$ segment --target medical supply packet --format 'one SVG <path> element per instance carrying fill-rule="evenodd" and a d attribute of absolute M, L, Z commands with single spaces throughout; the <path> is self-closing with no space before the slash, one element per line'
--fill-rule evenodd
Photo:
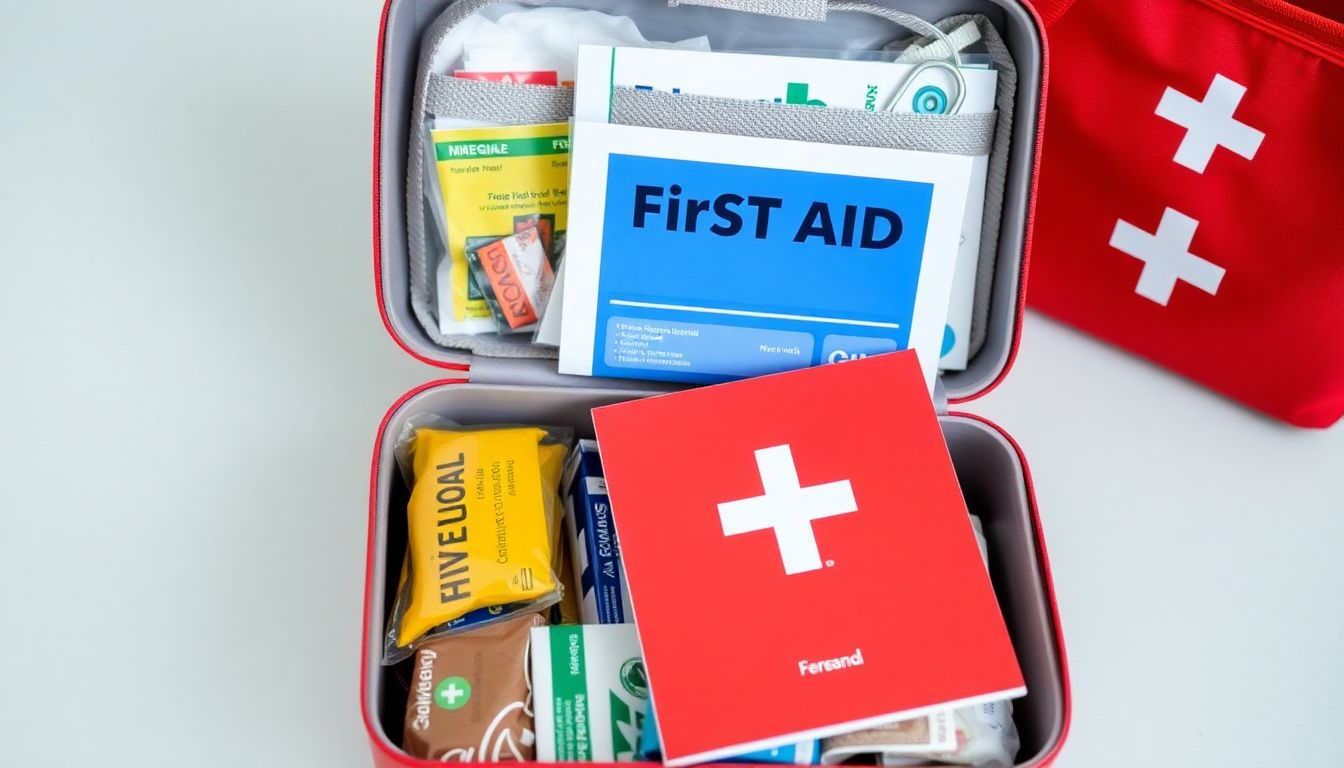
<path fill-rule="evenodd" d="M 830 360 L 905 349 L 917 349 L 931 390 L 937 371 L 972 162 L 969 156 L 574 121 L 574 154 L 559 367 L 560 373 L 700 383 L 711 383 L 811 366 Z"/>
<path fill-rule="evenodd" d="M 456 635 L 436 638 L 421 645 L 416 652 L 406 707 L 402 746 L 413 757 L 442 762 L 491 762 L 532 760 L 535 743 L 529 661 L 530 630 L 545 623 L 541 616 L 533 613 Z"/>
<path fill-rule="evenodd" d="M 438 273 L 438 320 L 441 333 L 483 333 L 497 330 L 496 322 L 480 285 L 472 278 L 467 251 L 514 235 L 539 216 L 548 221 L 554 238 L 543 235 L 543 241 L 561 239 L 567 226 L 569 163 L 569 125 L 562 123 L 540 125 L 467 128 L 428 128 L 428 150 L 437 170 L 435 190 L 426 194 L 439 199 L 434 218 L 447 248 Z M 553 262 L 556 254 L 548 253 L 548 259 Z"/>
<path fill-rule="evenodd" d="M 819 51 L 801 55 L 670 50 L 615 46 L 583 45 L 579 50 L 580 83 L 576 93 L 575 120 L 608 122 L 614 88 L 628 87 L 698 95 L 758 100 L 801 106 L 921 113 L 947 113 L 957 102 L 962 87 L 948 67 L 870 59 L 824 57 Z M 947 320 L 938 367 L 949 371 L 966 368 L 980 244 L 988 155 L 972 157 L 967 199 Z M 987 66 L 986 57 L 967 54 L 959 69 L 965 89 L 957 113 L 978 114 L 994 112 L 998 72 Z"/>
<path fill-rule="evenodd" d="M 573 432 L 567 429 L 532 427 L 465 427 L 428 418 L 425 423 L 408 424 L 397 446 L 397 458 L 411 491 L 406 510 L 408 533 L 407 553 L 385 640 L 384 664 L 406 659 L 423 639 L 507 618 L 516 613 L 546 609 L 561 598 L 562 585 L 555 572 L 561 517 L 557 488 Z"/>
<path fill-rule="evenodd" d="M 635 625 L 631 624 L 544 626 L 532 630 L 532 667 L 537 759 L 542 762 L 630 762 L 637 758 L 645 714 L 649 704 L 648 684 Z"/>
<path fill-rule="evenodd" d="M 593 440 L 580 440 L 573 450 L 567 463 L 562 484 L 562 497 L 565 509 L 565 524 L 572 550 L 575 554 L 573 565 L 581 593 L 581 616 L 584 623 L 597 624 L 634 622 L 619 542 L 613 521 L 597 443 Z"/>
<path fill-rule="evenodd" d="M 536 226 L 529 225 L 515 235 L 467 248 L 467 258 L 475 285 L 485 300 L 501 334 L 534 331 L 549 298 L 554 280 L 554 273 L 547 250 Z"/>

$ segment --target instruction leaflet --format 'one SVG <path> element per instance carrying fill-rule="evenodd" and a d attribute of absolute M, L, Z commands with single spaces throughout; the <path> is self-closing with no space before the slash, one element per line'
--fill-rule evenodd
<path fill-rule="evenodd" d="M 939 112 L 947 109 L 956 95 L 958 85 L 947 68 L 929 68 L 916 72 L 913 64 L 884 61 L 658 49 L 601 45 L 581 45 L 579 52 L 580 85 L 576 91 L 575 116 L 580 121 L 607 122 L 615 86 L 824 108 L 848 108 L 868 111 Z M 947 370 L 963 370 L 967 363 L 980 245 L 988 155 L 972 156 L 965 214 L 939 366 Z M 995 107 L 998 72 L 983 66 L 962 66 L 961 71 L 967 92 L 958 112 L 965 114 L 991 113 Z"/>
<path fill-rule="evenodd" d="M 816 365 L 830 358 L 917 349 L 930 389 L 936 374 L 970 171 L 970 157 L 576 122 L 572 201 L 560 358 L 560 373 L 710 383 Z"/>

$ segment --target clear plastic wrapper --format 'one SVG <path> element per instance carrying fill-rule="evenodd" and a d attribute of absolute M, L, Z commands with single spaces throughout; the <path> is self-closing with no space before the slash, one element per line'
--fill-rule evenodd
<path fill-rule="evenodd" d="M 545 624 L 541 616 L 532 614 L 452 636 L 426 640 L 416 652 L 406 709 L 402 746 L 411 756 L 441 762 L 511 762 L 532 760 L 535 754 L 534 718 L 532 710 L 532 689 L 529 672 L 529 646 L 531 629 Z"/>
<path fill-rule="evenodd" d="M 568 207 L 569 128 L 567 123 L 513 126 L 465 127 L 440 120 L 429 121 L 424 135 L 426 167 L 435 169 L 425 174 L 424 191 L 429 222 L 427 243 L 438 252 L 436 289 L 439 332 L 449 334 L 511 333 L 535 329 L 536 319 L 517 324 L 517 316 L 500 311 L 511 303 L 503 298 L 507 285 L 491 281 L 488 269 L 477 280 L 470 262 L 473 253 L 515 236 L 521 238 L 487 251 L 487 255 L 510 256 L 482 263 L 501 267 L 498 278 L 519 280 L 535 274 L 529 298 L 541 305 L 549 295 L 558 249 L 563 247 Z M 522 240 L 529 230 L 540 240 L 535 250 Z M 519 307 L 525 314 L 540 317 L 540 306 Z"/>
<path fill-rule="evenodd" d="M 695 50 L 709 50 L 708 38 L 702 35 L 673 43 L 661 43 L 648 40 L 629 16 L 607 14 L 599 11 L 561 7 L 529 7 L 509 2 L 478 15 L 464 36 L 462 69 L 470 71 L 491 70 L 540 70 L 557 72 L 560 83 L 572 83 L 575 78 L 575 55 L 579 43 L 685 48 Z"/>
<path fill-rule="evenodd" d="M 408 548 L 385 639 L 384 664 L 406 659 L 424 639 L 499 621 L 517 614 L 544 610 L 560 600 L 564 589 L 555 569 L 562 511 L 558 496 L 559 481 L 572 437 L 570 429 L 526 426 L 463 426 L 434 417 L 409 421 L 396 445 L 397 460 L 411 492 L 407 506 Z"/>
<path fill-rule="evenodd" d="M 466 256 L 478 291 L 484 299 L 501 334 L 535 331 L 551 293 L 555 278 L 555 274 L 538 228 L 533 226 L 515 234 L 474 247 L 468 246 Z"/>

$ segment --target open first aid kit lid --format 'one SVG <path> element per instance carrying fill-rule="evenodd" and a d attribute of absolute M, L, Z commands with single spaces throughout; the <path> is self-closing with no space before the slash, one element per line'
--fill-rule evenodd
<path fill-rule="evenodd" d="M 937 30 L 905 12 L 900 1 L 775 3 L 759 14 L 763 4 L 721 0 L 712 3 L 648 1 L 587 0 L 583 3 L 557 2 L 630 17 L 650 40 L 673 41 L 704 35 L 713 51 L 793 50 L 802 51 L 862 50 L 915 39 L 930 47 L 928 31 L 946 33 L 965 26 L 984 46 L 998 77 L 992 105 L 997 116 L 986 135 L 985 193 L 971 305 L 965 369 L 941 372 L 935 392 L 939 404 L 973 399 L 995 387 L 1013 363 L 1021 329 L 1044 90 L 1045 46 L 1039 21 L 1028 7 L 1012 0 L 978 0 L 955 7 L 962 15 L 939 20 Z M 460 64 L 462 41 L 452 33 L 462 22 L 498 4 L 498 0 L 433 0 L 385 14 L 380 35 L 374 128 L 374 257 L 379 308 L 389 333 L 408 353 L 433 366 L 463 372 L 471 381 L 560 386 L 641 386 L 641 382 L 559 374 L 556 349 L 532 345 L 530 336 L 442 335 L 435 319 L 434 259 L 425 255 L 440 244 L 426 241 L 427 214 L 422 195 L 427 162 L 422 148 L 425 119 L 442 102 L 444 78 L 423 73 Z M 527 97 L 572 106 L 573 90 L 562 86 L 525 85 Z M 826 343 L 822 363 L 848 359 L 844 345 Z M 509 122 L 489 113 L 480 118 Z M 662 116 L 675 125 L 675 115 Z"/>

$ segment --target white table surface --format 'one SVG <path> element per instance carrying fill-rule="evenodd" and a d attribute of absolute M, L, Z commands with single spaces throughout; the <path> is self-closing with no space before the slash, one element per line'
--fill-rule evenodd
<path fill-rule="evenodd" d="M 364 766 L 369 762 L 356 694 L 369 456 L 377 420 L 397 395 L 435 374 L 397 349 L 378 320 L 371 283 L 369 207 L 371 98 L 378 1 L 46 3 L 0 0 L 0 653 L 0 765 Z M 1280 426 L 1033 314 L 1016 368 L 1004 386 L 974 406 L 1018 437 L 1033 467 L 1065 627 L 1073 689 L 1073 725 L 1059 766 L 1344 764 L 1338 733 L 1344 717 L 1344 427 L 1309 433 Z"/>

